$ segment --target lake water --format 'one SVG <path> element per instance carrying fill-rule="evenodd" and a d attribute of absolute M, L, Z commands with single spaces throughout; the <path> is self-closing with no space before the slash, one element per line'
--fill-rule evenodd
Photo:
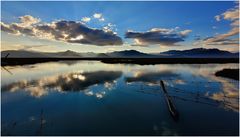
<path fill-rule="evenodd" d="M 2 135 L 239 135 L 239 90 L 238 81 L 228 79 L 214 76 L 215 72 L 224 68 L 238 68 L 238 64 L 175 64 L 143 65 L 121 64 L 106 64 L 96 61 L 62 61 L 20 66 L 7 66 L 1 69 L 1 131 Z M 169 98 L 166 97 L 160 84 L 161 79 L 166 87 L 167 93 L 179 114 L 177 118 L 171 115 L 167 102 Z"/>

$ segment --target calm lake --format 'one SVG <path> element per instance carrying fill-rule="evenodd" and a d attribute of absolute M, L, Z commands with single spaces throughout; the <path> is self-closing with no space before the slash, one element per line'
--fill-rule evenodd
<path fill-rule="evenodd" d="M 2 135 L 238 135 L 239 133 L 239 104 L 239 88 L 238 81 L 220 77 L 216 77 L 214 73 L 225 68 L 238 68 L 238 64 L 170 64 L 148 65 L 118 64 L 105 64 L 98 61 L 61 61 L 19 66 L 7 66 L 1 69 L 1 131 Z M 178 118 L 171 115 L 168 104 L 169 97 L 178 112 Z M 167 96 L 163 91 L 159 81 L 162 80 L 167 91 Z"/>

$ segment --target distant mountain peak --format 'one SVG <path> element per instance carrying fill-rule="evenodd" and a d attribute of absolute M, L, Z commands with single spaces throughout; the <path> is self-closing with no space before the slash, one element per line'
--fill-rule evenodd
<path fill-rule="evenodd" d="M 123 52 L 121 53 L 128 52 L 140 53 L 142 53 L 136 50 L 134 50 L 130 49 L 132 50 L 128 50 L 116 51 L 111 52 L 109 53 L 119 52 Z"/>
<path fill-rule="evenodd" d="M 109 55 L 111 57 L 146 57 L 153 56 L 153 55 L 140 52 L 136 50 L 125 50 L 121 51 L 116 51 L 109 53 L 106 54 Z"/>
<path fill-rule="evenodd" d="M 63 52 L 67 53 L 77 53 L 77 52 L 70 50 L 67 50 Z"/>
<path fill-rule="evenodd" d="M 214 57 L 225 56 L 236 56 L 235 53 L 230 53 L 232 52 L 222 50 L 215 48 L 210 49 L 202 48 L 193 48 L 195 49 L 181 50 L 170 50 L 165 52 L 161 52 L 160 55 L 177 56 L 195 57 L 211 57 L 216 56 Z"/>

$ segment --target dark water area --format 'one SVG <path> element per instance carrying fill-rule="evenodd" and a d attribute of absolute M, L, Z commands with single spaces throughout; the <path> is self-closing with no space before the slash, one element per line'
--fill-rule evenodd
<path fill-rule="evenodd" d="M 31 65 L 15 66 L 6 66 L 1 69 L 1 134 L 4 135 L 239 135 L 239 82 L 231 79 L 215 76 L 216 72 L 225 68 L 238 69 L 238 64 L 234 63 L 224 64 L 170 64 L 148 65 L 118 64 L 106 64 L 99 61 L 61 61 L 59 62 L 50 62 Z M 163 82 L 166 92 L 163 91 L 160 81 Z M 174 117 L 174 112 L 177 112 L 177 118 Z"/>

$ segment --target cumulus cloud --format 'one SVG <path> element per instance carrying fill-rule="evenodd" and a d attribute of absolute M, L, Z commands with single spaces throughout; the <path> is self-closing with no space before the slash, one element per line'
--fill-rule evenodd
<path fill-rule="evenodd" d="M 179 28 L 177 27 L 173 29 L 159 28 L 152 28 L 151 30 L 144 32 L 135 32 L 131 30 L 129 30 L 125 33 L 125 37 L 128 38 L 134 39 L 135 43 L 135 45 L 145 46 L 148 45 L 159 45 L 168 46 L 175 45 L 176 47 L 176 43 L 184 41 L 184 40 L 188 35 L 188 34 L 193 31 L 189 30 L 178 31 Z"/>
<path fill-rule="evenodd" d="M 102 14 L 100 13 L 96 13 L 92 15 L 94 16 L 93 17 L 99 20 L 100 21 L 105 21 L 105 20 Z"/>
<path fill-rule="evenodd" d="M 80 20 L 83 22 L 88 22 L 92 19 L 89 17 L 84 17 Z"/>
<path fill-rule="evenodd" d="M 96 13 L 92 16 L 95 18 L 101 18 L 102 16 L 102 14 L 100 13 Z"/>
<path fill-rule="evenodd" d="M 61 20 L 48 23 L 39 23 L 40 20 L 36 21 L 34 17 L 29 17 L 29 15 L 18 18 L 20 19 L 20 23 L 16 23 L 6 24 L 2 22 L 1 23 L 1 30 L 11 34 L 20 35 L 25 35 L 39 38 L 43 39 L 56 40 L 71 43 L 75 43 L 86 44 L 102 46 L 109 45 L 121 45 L 123 44 L 122 39 L 118 36 L 117 36 L 115 32 L 111 31 L 105 31 L 101 29 L 90 28 L 83 23 L 82 22 L 72 21 Z"/>
<path fill-rule="evenodd" d="M 179 34 L 185 37 L 190 33 L 193 31 L 191 30 L 182 30 L 184 31 L 180 31 Z"/>
<path fill-rule="evenodd" d="M 19 17 L 20 23 L 21 21 L 20 25 L 25 27 L 28 26 L 38 23 L 41 21 L 39 18 L 35 18 L 29 15 L 27 15 Z"/>
<path fill-rule="evenodd" d="M 204 45 L 231 45 L 238 46 L 239 44 L 239 39 L 237 38 L 234 39 L 231 37 L 239 35 L 239 7 L 237 6 L 233 8 L 228 10 L 220 15 L 215 16 L 215 18 L 218 22 L 219 21 L 222 19 L 226 20 L 231 21 L 230 27 L 231 25 L 231 30 L 230 30 L 226 33 L 217 35 L 212 37 L 209 37 L 205 39 L 202 41 Z"/>
<path fill-rule="evenodd" d="M 116 26 L 115 24 L 109 23 L 107 25 L 103 27 L 103 30 L 107 32 L 111 31 L 115 33 L 116 34 L 117 34 L 116 31 L 117 31 Z"/>
<path fill-rule="evenodd" d="M 99 21 L 105 21 L 105 19 L 104 18 L 100 18 Z"/>
<path fill-rule="evenodd" d="M 220 15 L 216 15 L 214 18 L 217 20 L 215 21 L 220 21 L 221 20 L 221 16 Z"/>

